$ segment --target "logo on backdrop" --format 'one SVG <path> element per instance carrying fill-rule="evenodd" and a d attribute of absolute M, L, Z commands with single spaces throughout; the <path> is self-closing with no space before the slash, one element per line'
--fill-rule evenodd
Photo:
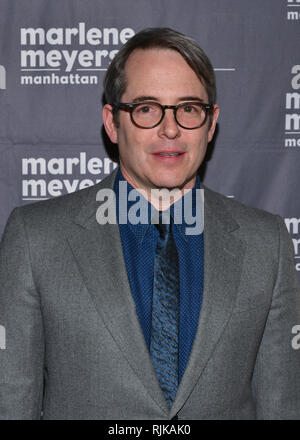
<path fill-rule="evenodd" d="M 296 20 L 300 20 L 300 0 L 287 0 L 287 16 L 286 14 L 287 20 L 295 21 Z"/>
<path fill-rule="evenodd" d="M 296 268 L 297 271 L 300 271 L 300 218 L 285 218 L 285 223 L 288 230 L 292 238 L 294 249 Z"/>
<path fill-rule="evenodd" d="M 6 70 L 4 66 L 0 65 L 0 90 L 5 90 L 6 88 Z"/>
<path fill-rule="evenodd" d="M 20 28 L 21 60 L 21 85 L 83 85 L 98 84 L 99 78 L 99 72 L 107 70 L 109 64 L 116 54 L 121 46 L 136 33 L 131 27 L 121 28 L 102 28 L 94 27 L 88 28 L 84 22 L 80 22 L 76 27 L 68 28 Z"/>
<path fill-rule="evenodd" d="M 52 158 L 39 157 L 35 158 L 33 157 L 22 158 L 22 176 L 24 176 L 22 180 L 22 199 L 30 201 L 47 199 L 53 197 L 73 192 L 93 185 L 101 181 L 106 175 L 110 174 L 117 165 L 107 157 L 102 160 L 98 157 L 92 157 L 88 158 L 86 152 L 80 152 L 77 157 L 58 157 Z M 52 175 L 56 178 L 51 179 Z M 79 175 L 79 178 L 73 177 Z M 86 178 L 90 175 L 91 178 Z"/>
<path fill-rule="evenodd" d="M 292 78 L 291 79 L 291 88 L 292 90 L 286 93 L 285 107 L 286 111 L 285 116 L 285 147 L 300 147 L 300 82 L 300 65 L 294 65 L 291 69 Z"/>

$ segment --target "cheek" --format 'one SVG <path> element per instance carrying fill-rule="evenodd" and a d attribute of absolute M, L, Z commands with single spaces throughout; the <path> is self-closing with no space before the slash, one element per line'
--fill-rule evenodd
<path fill-rule="evenodd" d="M 207 130 L 200 135 L 196 137 L 196 136 L 191 138 L 189 143 L 192 147 L 193 153 L 195 156 L 199 156 L 203 155 L 203 152 L 206 148 L 207 143 L 208 139 L 208 135 Z"/>
<path fill-rule="evenodd" d="M 128 149 L 134 149 L 135 145 L 139 144 L 139 133 L 137 132 L 137 128 L 132 124 L 130 120 L 124 120 L 123 117 L 121 121 L 120 119 L 120 124 L 118 132 L 118 138 L 119 146 L 125 145 Z"/>
<path fill-rule="evenodd" d="M 135 129 L 131 129 L 127 128 L 126 130 L 121 130 L 118 137 L 119 141 L 119 152 L 121 160 L 129 166 L 139 167 L 143 167 L 147 163 L 145 155 L 145 145 L 147 145 L 147 141 L 145 140 L 145 136 L 141 135 L 144 133 L 137 133 Z"/>

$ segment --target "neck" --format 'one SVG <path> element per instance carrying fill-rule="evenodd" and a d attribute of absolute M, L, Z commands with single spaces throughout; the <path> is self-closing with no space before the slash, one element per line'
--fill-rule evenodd
<path fill-rule="evenodd" d="M 194 186 L 196 180 L 196 176 L 190 181 L 188 185 L 184 184 L 180 187 L 169 188 L 161 187 L 142 187 L 125 171 L 121 165 L 120 168 L 123 176 L 128 183 L 145 198 L 147 199 L 150 204 L 154 206 L 156 210 L 161 211 L 167 210 L 173 204 L 181 198 L 190 191 L 191 191 Z"/>

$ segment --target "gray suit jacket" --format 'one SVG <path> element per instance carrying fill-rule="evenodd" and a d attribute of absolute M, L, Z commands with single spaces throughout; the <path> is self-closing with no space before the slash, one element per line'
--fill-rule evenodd
<path fill-rule="evenodd" d="M 98 204 L 95 193 L 101 188 L 113 186 L 115 172 L 98 185 L 69 195 L 15 209 L 9 218 L 1 244 L 0 261 L 0 325 L 5 327 L 6 343 L 0 351 L 0 419 L 38 419 L 42 411 L 44 419 L 170 419 L 177 414 L 180 419 L 300 419 L 300 351 L 292 348 L 292 327 L 300 323 L 300 292 L 294 267 L 292 245 L 283 221 L 278 217 L 243 205 L 205 188 L 205 267 L 203 303 L 196 335 L 189 361 L 172 408 L 168 409 L 154 371 L 137 316 L 129 285 L 121 247 L 118 225 L 98 225 L 95 215 Z"/>

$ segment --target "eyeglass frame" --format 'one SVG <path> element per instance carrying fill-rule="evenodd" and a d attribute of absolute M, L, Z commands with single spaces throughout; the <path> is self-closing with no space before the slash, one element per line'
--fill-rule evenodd
<path fill-rule="evenodd" d="M 177 105 L 163 105 L 158 102 L 150 101 L 137 101 L 139 102 L 127 103 L 123 103 L 121 102 L 113 104 L 113 107 L 130 112 L 130 117 L 133 124 L 139 128 L 146 129 L 151 129 L 157 127 L 161 123 L 164 118 L 166 109 L 173 109 L 174 118 L 177 124 L 182 128 L 190 130 L 196 129 L 202 127 L 206 123 L 209 112 L 214 110 L 214 106 L 210 104 L 203 103 L 199 101 L 188 101 L 181 103 Z M 149 127 L 145 127 L 138 125 L 135 121 L 133 117 L 133 112 L 136 106 L 140 105 L 143 104 L 154 104 L 158 105 L 161 109 L 162 115 L 159 121 L 155 125 Z M 177 112 L 178 108 L 182 107 L 188 104 L 199 104 L 205 111 L 205 118 L 201 124 L 194 127 L 186 127 L 179 123 L 177 119 Z"/>

